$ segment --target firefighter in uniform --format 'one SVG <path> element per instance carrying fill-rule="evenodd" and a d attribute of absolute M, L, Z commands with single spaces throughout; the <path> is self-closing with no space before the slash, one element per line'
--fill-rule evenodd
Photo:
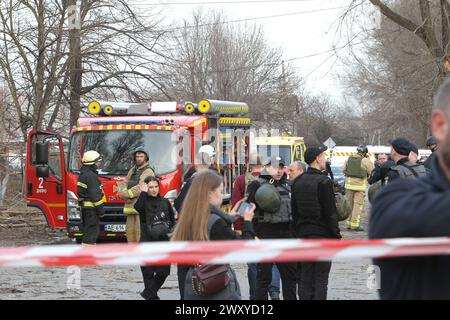
<path fill-rule="evenodd" d="M 101 184 L 99 180 L 97 171 L 100 167 L 102 158 L 98 152 L 94 151 L 88 151 L 84 153 L 82 160 L 83 165 L 80 171 L 77 186 L 78 194 L 80 199 L 82 218 L 83 235 L 82 242 L 82 246 L 88 246 L 96 244 L 100 231 L 100 219 L 104 214 L 104 209 L 103 205 L 104 201 L 104 195 Z"/>
<path fill-rule="evenodd" d="M 351 215 L 347 221 L 348 229 L 354 231 L 364 231 L 360 226 L 361 217 L 365 210 L 365 192 L 368 187 L 368 178 L 374 169 L 374 165 L 367 156 L 368 152 L 368 148 L 361 144 L 357 149 L 357 154 L 350 157 L 344 164 L 343 171 L 346 177 L 345 186 L 347 199 L 352 209 Z"/>
<path fill-rule="evenodd" d="M 149 160 L 149 155 L 143 146 L 136 148 L 132 155 L 135 164 L 129 171 L 125 180 L 126 190 L 122 190 L 118 194 L 120 198 L 126 200 L 124 208 L 124 212 L 127 216 L 126 227 L 126 235 L 128 243 L 136 243 L 140 241 L 141 232 L 139 213 L 135 210 L 134 206 L 140 194 L 140 185 L 144 184 L 145 179 L 150 176 L 155 176 L 154 170 L 150 167 Z"/>

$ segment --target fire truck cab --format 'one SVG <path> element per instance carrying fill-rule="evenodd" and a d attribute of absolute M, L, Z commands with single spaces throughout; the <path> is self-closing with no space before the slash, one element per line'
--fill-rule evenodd
<path fill-rule="evenodd" d="M 212 145 L 216 151 L 215 165 L 224 178 L 224 205 L 228 203 L 231 195 L 234 179 L 245 171 L 249 155 L 250 119 L 244 116 L 249 112 L 247 103 L 210 100 L 201 100 L 198 104 L 190 103 L 178 104 L 174 102 L 158 102 L 138 104 L 129 103 L 91 102 L 87 109 L 90 114 L 79 118 L 77 125 L 71 130 L 69 139 L 62 137 L 59 133 L 50 131 L 30 131 L 28 137 L 26 171 L 27 205 L 39 208 L 45 216 L 50 227 L 67 228 L 68 236 L 80 241 L 83 234 L 80 211 L 78 204 L 77 185 L 82 156 L 85 151 L 94 150 L 100 153 L 103 159 L 102 169 L 98 170 L 106 200 L 104 206 L 107 214 L 101 219 L 100 238 L 126 237 L 126 217 L 123 211 L 124 201 L 118 197 L 118 191 L 124 187 L 124 180 L 133 163 L 132 152 L 141 145 L 149 152 L 150 164 L 160 178 L 160 194 L 169 198 L 175 198 L 181 189 L 184 175 L 198 160 L 196 156 L 199 148 L 206 144 Z"/>

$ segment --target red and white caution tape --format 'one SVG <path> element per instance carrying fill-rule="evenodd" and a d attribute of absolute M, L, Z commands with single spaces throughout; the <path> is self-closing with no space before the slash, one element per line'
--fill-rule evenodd
<path fill-rule="evenodd" d="M 332 240 L 268 240 L 234 241 L 182 242 L 162 242 L 131 244 L 105 244 L 88 247 L 83 247 L 76 245 L 64 245 L 10 248 L 0 248 L 0 267 L 58 267 L 75 265 L 82 266 L 158 265 L 177 264 L 211 264 L 234 263 L 263 262 L 281 262 L 343 260 L 375 258 L 383 258 L 407 256 L 450 255 L 450 238 L 399 238 L 383 240 L 352 240 L 348 241 Z"/>

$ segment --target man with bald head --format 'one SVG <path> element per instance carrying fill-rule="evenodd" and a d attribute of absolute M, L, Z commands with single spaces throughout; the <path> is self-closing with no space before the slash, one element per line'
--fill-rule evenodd
<path fill-rule="evenodd" d="M 434 99 L 434 105 L 431 120 L 431 129 L 439 147 L 439 151 L 432 164 L 432 173 L 426 177 L 415 179 L 397 179 L 383 188 L 377 196 L 373 204 L 369 227 L 369 238 L 373 239 L 390 238 L 403 238 L 446 237 L 450 236 L 450 170 L 450 78 L 448 78 L 440 88 Z M 450 255 L 443 256 L 431 255 L 417 257 L 382 259 L 374 259 L 374 263 L 379 266 L 381 283 L 379 292 L 381 299 L 450 299 Z"/>

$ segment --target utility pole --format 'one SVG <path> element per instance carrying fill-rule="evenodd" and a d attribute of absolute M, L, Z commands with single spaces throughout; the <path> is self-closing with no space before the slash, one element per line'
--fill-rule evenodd
<path fill-rule="evenodd" d="M 285 68 L 285 64 L 284 59 L 281 64 L 282 69 L 281 82 L 280 80 L 281 90 L 281 96 L 279 100 L 280 101 L 279 106 L 279 112 L 283 114 L 284 115 L 288 110 L 289 112 L 288 104 L 289 104 L 287 92 L 287 78 Z M 293 127 L 292 131 L 296 131 Z M 292 135 L 292 132 L 291 133 L 290 135 Z"/>
<path fill-rule="evenodd" d="M 70 61 L 69 65 L 70 87 L 70 127 L 72 127 L 76 124 L 76 120 L 81 110 L 81 97 L 82 75 L 81 46 L 81 41 L 80 37 L 81 33 L 81 14 L 77 4 L 77 0 L 67 0 L 68 6 L 69 46 L 69 57 Z"/>

